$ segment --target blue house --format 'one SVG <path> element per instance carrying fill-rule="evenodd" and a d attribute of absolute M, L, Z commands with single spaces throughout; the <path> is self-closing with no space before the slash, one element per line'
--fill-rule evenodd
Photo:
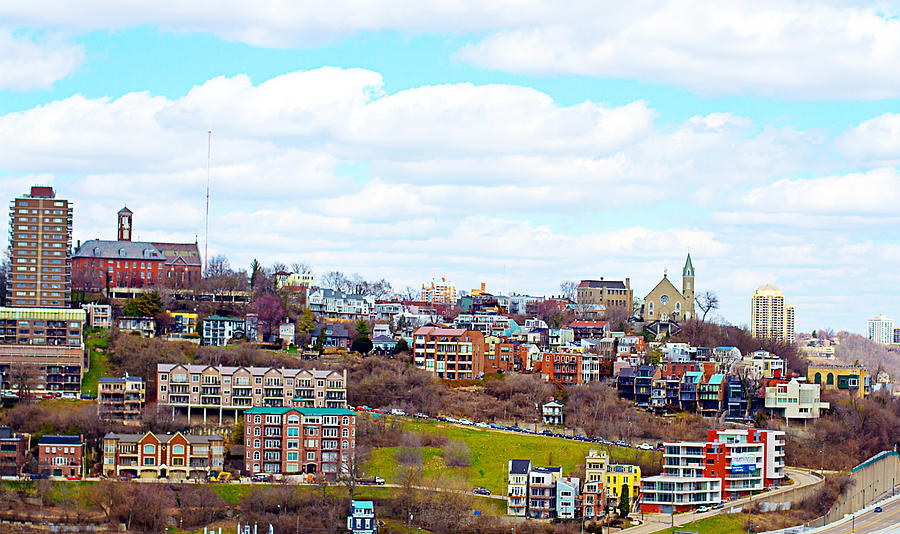
<path fill-rule="evenodd" d="M 351 534 L 375 534 L 379 531 L 374 511 L 374 505 L 372 501 L 352 500 L 350 513 L 347 519 L 347 528 Z"/>

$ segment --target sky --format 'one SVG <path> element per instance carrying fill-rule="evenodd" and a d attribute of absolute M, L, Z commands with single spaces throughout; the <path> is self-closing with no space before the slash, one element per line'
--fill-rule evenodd
<path fill-rule="evenodd" d="M 721 2 L 639 0 L 629 3 L 479 0 L 282 2 L 278 1 L 32 1 L 0 3 L 0 185 L 10 200 L 35 184 L 53 185 L 59 196 L 75 201 L 74 240 L 116 239 L 115 214 L 125 204 L 134 212 L 135 239 L 205 242 L 204 217 L 207 180 L 211 183 L 208 249 L 244 269 L 255 257 L 265 264 L 307 262 L 318 276 L 333 269 L 389 281 L 398 289 L 445 277 L 463 291 L 485 282 L 494 293 L 557 294 L 561 280 L 630 278 L 636 297 L 648 294 L 666 271 L 678 287 L 685 254 L 693 256 L 697 290 L 719 295 L 718 319 L 739 325 L 749 323 L 750 294 L 761 284 L 776 284 L 795 307 L 798 332 L 824 327 L 864 332 L 866 318 L 881 313 L 900 319 L 900 246 L 896 230 L 900 213 L 900 7 L 890 2 L 791 1 Z M 207 169 L 208 131 L 212 131 L 209 173 Z"/>

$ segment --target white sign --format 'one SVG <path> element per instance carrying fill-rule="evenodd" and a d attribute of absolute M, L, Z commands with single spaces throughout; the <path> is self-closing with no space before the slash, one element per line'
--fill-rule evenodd
<path fill-rule="evenodd" d="M 756 465 L 757 461 L 757 457 L 753 455 L 737 455 L 732 457 L 732 466 L 743 465 Z"/>

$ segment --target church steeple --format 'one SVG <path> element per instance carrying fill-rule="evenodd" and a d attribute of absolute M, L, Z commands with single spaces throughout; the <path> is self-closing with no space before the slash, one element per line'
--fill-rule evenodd
<path fill-rule="evenodd" d="M 695 276 L 694 272 L 694 268 L 692 264 L 691 258 L 689 253 L 688 253 L 685 264 L 683 270 L 683 277 L 693 277 Z"/>

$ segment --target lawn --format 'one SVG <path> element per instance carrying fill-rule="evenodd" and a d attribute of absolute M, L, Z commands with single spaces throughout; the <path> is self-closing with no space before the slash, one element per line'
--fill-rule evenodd
<path fill-rule="evenodd" d="M 705 519 L 675 527 L 674 531 L 681 532 L 691 532 L 699 534 L 740 534 L 745 532 L 746 528 L 744 524 L 745 514 L 720 514 Z M 674 529 L 668 528 L 656 532 L 655 534 L 672 534 Z"/>
<path fill-rule="evenodd" d="M 109 368 L 108 358 L 106 352 L 109 343 L 108 332 L 104 330 L 102 330 L 89 334 L 86 343 L 90 353 L 90 367 L 85 374 L 82 381 L 82 393 L 98 396 L 98 384 L 100 377 L 107 376 Z"/>
<path fill-rule="evenodd" d="M 471 451 L 471 467 L 449 467 L 444 464 L 441 448 L 425 447 L 423 453 L 423 474 L 426 478 L 440 475 L 466 481 L 469 486 L 482 486 L 497 494 L 503 494 L 507 477 L 508 459 L 527 459 L 540 466 L 561 466 L 564 475 L 575 471 L 584 462 L 584 458 L 590 449 L 607 450 L 613 462 L 634 463 L 641 457 L 660 453 L 539 436 L 507 432 L 500 432 L 424 420 L 404 420 L 406 428 L 410 431 L 443 435 L 450 439 L 465 442 Z M 396 481 L 397 464 L 396 459 L 397 447 L 374 449 L 365 471 L 368 476 L 381 476 L 391 483 Z"/>

